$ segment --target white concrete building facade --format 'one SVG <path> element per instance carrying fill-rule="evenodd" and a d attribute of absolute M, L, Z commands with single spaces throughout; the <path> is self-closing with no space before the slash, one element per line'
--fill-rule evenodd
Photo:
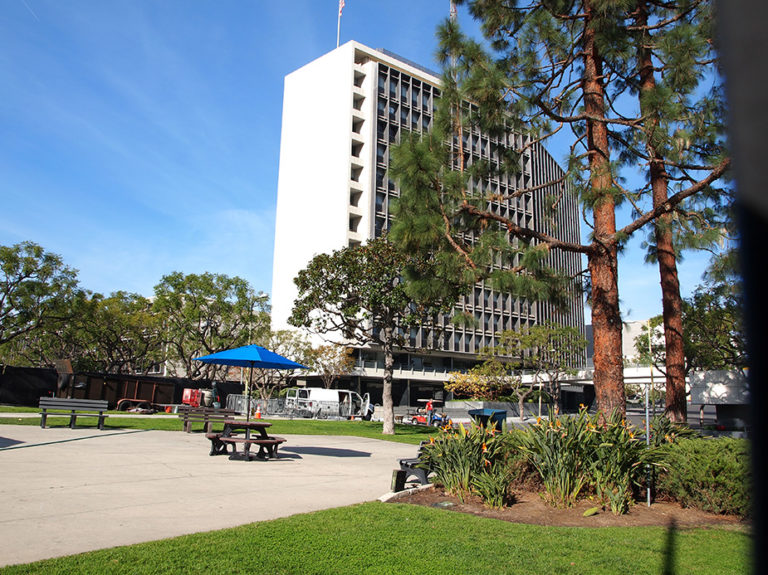
<path fill-rule="evenodd" d="M 365 243 L 369 239 L 380 236 L 390 225 L 389 200 L 399 195 L 398 185 L 388 178 L 389 148 L 406 131 L 424 132 L 430 129 L 441 79 L 433 72 L 383 50 L 374 50 L 355 42 L 349 42 L 288 75 L 285 79 L 275 235 L 272 294 L 272 329 L 285 329 L 297 292 L 293 279 L 315 255 Z M 517 330 L 551 319 L 574 326 L 584 333 L 583 300 L 574 292 L 568 312 L 557 311 L 546 302 L 527 302 L 480 284 L 456 306 L 476 317 L 477 327 L 455 328 L 447 321 L 439 326 L 440 342 L 430 353 L 404 351 L 396 359 L 395 403 L 410 402 L 441 389 L 448 372 L 472 365 L 480 348 L 495 345 L 502 330 Z M 555 180 L 563 173 L 552 157 L 538 144 L 524 151 L 519 174 L 469 184 L 492 189 L 501 196 L 510 191 L 539 186 L 534 192 L 494 204 L 495 211 L 523 225 L 552 233 L 569 241 L 579 241 L 579 214 L 575 195 L 566 192 L 562 201 L 568 206 L 556 222 L 543 219 L 543 196 L 548 190 L 540 185 Z M 500 147 L 521 148 L 526 136 L 515 132 L 493 139 L 475 131 L 464 136 L 468 162 L 479 160 L 498 161 Z M 381 375 L 382 359 L 375 349 L 359 350 L 358 387 L 367 384 L 374 400 Z M 552 254 L 552 264 L 575 276 L 583 267 L 579 254 Z M 421 350 L 433 335 L 425 329 L 410 332 L 410 349 Z"/>

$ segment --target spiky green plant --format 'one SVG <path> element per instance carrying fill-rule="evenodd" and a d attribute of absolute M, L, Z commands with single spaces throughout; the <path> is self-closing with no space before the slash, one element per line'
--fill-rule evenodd
<path fill-rule="evenodd" d="M 461 423 L 457 429 L 442 430 L 437 438 L 430 438 L 430 443 L 423 446 L 421 465 L 434 471 L 434 482 L 443 486 L 447 491 L 463 501 L 473 490 L 473 480 L 503 459 L 505 441 L 503 434 L 498 434 L 494 430 L 472 424 L 467 428 Z"/>
<path fill-rule="evenodd" d="M 559 417 L 550 412 L 550 417 L 547 421 L 539 418 L 536 423 L 530 426 L 526 433 L 517 435 L 519 446 L 539 473 L 545 486 L 545 500 L 558 507 L 570 507 L 576 502 L 588 480 L 589 440 L 591 422 L 586 410 L 582 409 L 577 416 L 569 417 Z"/>

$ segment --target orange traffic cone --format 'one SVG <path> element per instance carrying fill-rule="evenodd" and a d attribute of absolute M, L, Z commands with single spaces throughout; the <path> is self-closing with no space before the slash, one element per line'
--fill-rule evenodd
<path fill-rule="evenodd" d="M 257 405 L 255 416 L 259 420 L 262 416 L 260 405 Z"/>

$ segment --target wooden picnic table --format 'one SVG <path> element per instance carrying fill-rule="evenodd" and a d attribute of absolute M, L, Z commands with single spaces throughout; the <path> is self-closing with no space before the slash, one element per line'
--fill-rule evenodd
<path fill-rule="evenodd" d="M 267 429 L 273 424 L 259 420 L 251 420 L 247 421 L 234 419 L 224 419 L 224 430 L 220 433 L 209 433 L 205 436 L 212 442 L 210 455 L 226 454 L 228 445 L 232 447 L 231 459 L 238 458 L 237 444 L 241 444 L 243 459 L 250 460 L 251 456 L 250 451 L 252 445 L 259 445 L 259 450 L 256 457 L 265 459 L 278 457 L 278 446 L 287 440 L 280 437 L 269 436 Z M 243 436 L 235 434 L 244 432 Z"/>

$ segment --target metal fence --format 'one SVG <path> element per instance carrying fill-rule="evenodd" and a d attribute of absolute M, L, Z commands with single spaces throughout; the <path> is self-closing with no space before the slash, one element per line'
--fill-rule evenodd
<path fill-rule="evenodd" d="M 284 398 L 272 398 L 267 400 L 251 398 L 250 405 L 252 415 L 259 409 L 263 416 L 271 415 L 275 416 L 326 419 L 345 419 L 352 415 L 353 406 L 348 403 L 344 403 L 332 401 L 312 401 L 311 405 L 305 401 L 287 406 Z M 247 411 L 248 399 L 246 395 L 228 394 L 225 407 L 244 415 Z"/>
<path fill-rule="evenodd" d="M 258 407 L 263 415 L 281 415 L 285 413 L 284 398 L 273 398 L 266 400 L 255 398 L 251 398 L 250 403 L 251 413 L 254 414 Z M 248 403 L 248 398 L 246 395 L 230 394 L 227 397 L 226 408 L 233 410 L 241 414 L 246 414 Z"/>

